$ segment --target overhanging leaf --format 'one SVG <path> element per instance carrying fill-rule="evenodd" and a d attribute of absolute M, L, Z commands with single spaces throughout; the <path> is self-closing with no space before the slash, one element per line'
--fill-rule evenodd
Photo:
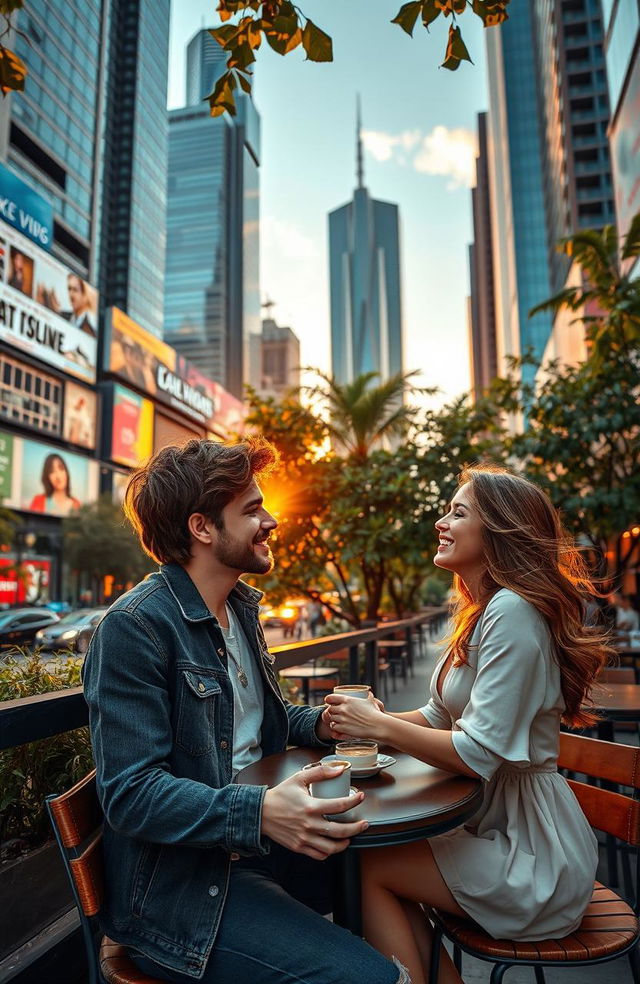
<path fill-rule="evenodd" d="M 415 0 L 404 4 L 396 16 L 391 22 L 397 24 L 410 36 L 412 36 L 414 27 L 422 8 L 422 0 Z"/>
<path fill-rule="evenodd" d="M 437 5 L 435 0 L 423 0 L 422 9 L 422 20 L 425 27 L 428 31 L 429 24 L 433 22 L 439 15 L 440 17 L 441 10 Z"/>
<path fill-rule="evenodd" d="M 23 91 L 27 72 L 27 68 L 20 58 L 10 49 L 0 46 L 0 89 L 4 95 L 11 91 Z"/>
<path fill-rule="evenodd" d="M 332 39 L 324 32 L 315 25 L 311 20 L 307 20 L 302 37 L 302 43 L 309 60 L 316 62 L 328 62 L 333 61 Z"/>
<path fill-rule="evenodd" d="M 460 28 L 452 25 L 449 29 L 449 36 L 445 60 L 441 67 L 454 71 L 458 69 L 461 60 L 472 62 L 461 35 Z"/>
<path fill-rule="evenodd" d="M 221 116 L 225 111 L 234 117 L 236 114 L 235 100 L 233 92 L 236 86 L 236 80 L 233 72 L 228 71 L 219 77 L 211 94 L 207 97 L 209 102 L 212 117 Z"/>

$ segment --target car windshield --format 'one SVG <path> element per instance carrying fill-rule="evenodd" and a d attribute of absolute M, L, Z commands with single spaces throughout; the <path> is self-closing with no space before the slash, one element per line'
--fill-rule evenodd
<path fill-rule="evenodd" d="M 56 624 L 56 627 L 60 625 L 76 625 L 88 622 L 95 613 L 95 609 L 88 609 L 84 610 L 79 610 L 63 615 Z"/>

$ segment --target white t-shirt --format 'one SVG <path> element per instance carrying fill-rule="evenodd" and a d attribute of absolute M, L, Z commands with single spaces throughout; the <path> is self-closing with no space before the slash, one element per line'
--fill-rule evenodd
<path fill-rule="evenodd" d="M 229 624 L 229 629 L 221 628 L 228 653 L 228 671 L 233 690 L 234 702 L 234 719 L 232 769 L 234 778 L 239 771 L 262 757 L 261 744 L 261 733 L 264 705 L 264 689 L 260 671 L 240 624 L 229 604 L 226 604 L 226 611 Z M 239 675 L 239 665 L 246 675 L 247 687 L 242 685 Z"/>

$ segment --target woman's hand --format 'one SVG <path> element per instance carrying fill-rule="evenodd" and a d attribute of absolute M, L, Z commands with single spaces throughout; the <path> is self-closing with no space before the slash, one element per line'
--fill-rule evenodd
<path fill-rule="evenodd" d="M 329 694 L 324 698 L 327 706 L 322 716 L 323 720 L 328 724 L 332 734 L 336 740 L 349 737 L 360 738 L 370 738 L 384 741 L 385 729 L 388 717 L 384 711 L 383 704 L 370 694 L 366 700 L 334 694 Z"/>

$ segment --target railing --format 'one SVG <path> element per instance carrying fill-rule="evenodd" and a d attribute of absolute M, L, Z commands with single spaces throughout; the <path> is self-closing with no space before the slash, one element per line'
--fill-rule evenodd
<path fill-rule="evenodd" d="M 269 648 L 275 657 L 275 669 L 280 670 L 348 650 L 349 682 L 368 682 L 376 691 L 378 687 L 378 642 L 404 632 L 408 653 L 413 654 L 414 630 L 424 625 L 437 630 L 446 617 L 448 609 L 440 606 L 401 620 L 378 623 L 363 629 Z M 0 702 L 0 750 L 14 747 L 76 729 L 88 724 L 88 710 L 81 687 L 70 690 Z M 0 968 L 0 983 L 11 981 L 15 984 L 35 980 L 32 970 L 43 962 L 47 966 L 46 979 L 73 979 L 60 968 L 59 978 L 51 968 L 51 961 L 63 963 L 83 948 L 80 939 L 65 947 L 65 940 L 70 941 L 77 928 L 77 918 L 65 917 L 64 925 L 33 938 L 7 972 L 5 960 Z M 364 662 L 360 659 L 362 647 L 364 651 Z"/>

